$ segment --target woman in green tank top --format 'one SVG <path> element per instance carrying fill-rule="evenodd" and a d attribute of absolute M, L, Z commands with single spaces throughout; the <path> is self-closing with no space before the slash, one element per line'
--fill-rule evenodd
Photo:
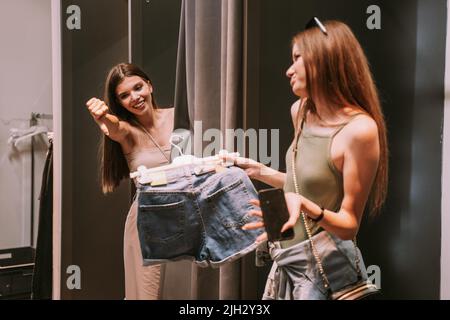
<path fill-rule="evenodd" d="M 314 19 L 311 24 L 292 39 L 292 64 L 287 71 L 293 93 L 299 98 L 291 108 L 292 121 L 296 130 L 296 136 L 286 155 L 287 173 L 282 173 L 250 159 L 236 158 L 236 164 L 244 168 L 250 177 L 275 187 L 284 189 L 290 214 L 290 218 L 283 230 L 293 226 L 296 232 L 295 239 L 279 243 L 281 248 L 289 248 L 301 243 L 307 239 L 303 224 L 299 216 L 302 211 L 308 218 L 312 234 L 316 234 L 320 230 L 324 230 L 338 239 L 353 240 L 357 234 L 366 204 L 371 214 L 377 214 L 385 199 L 388 176 L 388 157 L 386 129 L 377 91 L 364 53 L 359 43 L 348 26 L 339 21 L 328 21 L 323 24 Z M 245 225 L 246 229 L 260 228 L 264 226 L 262 222 Z M 297 181 L 299 194 L 295 193 L 293 169 Z M 260 211 L 254 211 L 250 214 L 262 216 Z M 296 149 L 295 164 L 291 154 Z M 265 240 L 265 234 L 257 240 Z M 260 205 L 255 199 L 254 204 Z"/>

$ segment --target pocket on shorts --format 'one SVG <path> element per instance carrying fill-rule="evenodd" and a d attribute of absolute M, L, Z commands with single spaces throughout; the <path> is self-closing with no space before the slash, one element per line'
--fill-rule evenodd
<path fill-rule="evenodd" d="M 223 226 L 230 229 L 240 229 L 245 224 L 255 220 L 256 219 L 246 214 L 254 207 L 249 203 L 250 198 L 248 191 L 244 183 L 241 179 L 237 179 L 227 184 L 225 180 L 220 184 L 216 190 L 212 190 L 210 194 L 206 198 L 207 202 L 208 202 L 220 219 Z"/>
<path fill-rule="evenodd" d="M 138 229 L 147 243 L 165 243 L 173 241 L 184 236 L 186 208 L 185 199 L 179 196 L 167 200 L 167 195 L 161 195 L 151 194 L 152 202 L 151 204 L 145 203 L 147 201 L 139 201 L 138 214 Z M 139 196 L 146 197 L 145 192 Z"/>

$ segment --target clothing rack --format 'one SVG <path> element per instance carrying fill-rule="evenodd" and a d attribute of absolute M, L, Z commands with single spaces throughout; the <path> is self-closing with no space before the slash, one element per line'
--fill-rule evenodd
<path fill-rule="evenodd" d="M 31 126 L 36 125 L 39 119 L 47 120 L 51 120 L 53 119 L 53 115 L 49 114 L 39 113 L 33 113 L 35 112 L 31 113 L 31 117 L 30 124 Z"/>

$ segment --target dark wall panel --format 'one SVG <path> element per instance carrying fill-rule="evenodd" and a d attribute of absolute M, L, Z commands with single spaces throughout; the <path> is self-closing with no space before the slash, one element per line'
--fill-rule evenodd
<path fill-rule="evenodd" d="M 94 96 L 102 98 L 104 80 L 109 69 L 116 63 L 128 61 L 128 0 L 62 0 L 63 96 L 63 148 L 62 243 L 62 299 L 124 299 L 123 260 L 123 234 L 124 224 L 129 204 L 129 186 L 125 183 L 113 195 L 107 196 L 102 195 L 99 183 L 98 147 L 101 135 L 97 126 L 86 109 L 85 104 L 88 99 Z M 71 265 L 78 265 L 81 269 L 81 290 L 68 290 L 66 286 L 66 268 Z M 66 14 L 66 10 L 69 5 L 78 5 L 81 10 L 81 30 L 69 30 L 66 26 L 66 20 L 70 15 Z"/>
<path fill-rule="evenodd" d="M 157 100 L 161 107 L 169 107 L 174 106 L 175 81 L 177 54 L 181 9 L 181 0 L 155 0 L 150 2 L 143 0 L 132 0 L 132 21 L 133 29 L 132 44 L 133 48 L 132 57 L 132 61 L 142 67 L 148 74 L 154 85 L 154 93 Z"/>

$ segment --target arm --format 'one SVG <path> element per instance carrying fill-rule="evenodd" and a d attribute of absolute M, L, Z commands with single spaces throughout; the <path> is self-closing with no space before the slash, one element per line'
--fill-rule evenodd
<path fill-rule="evenodd" d="M 237 166 L 245 170 L 246 174 L 251 178 L 265 183 L 273 187 L 282 188 L 284 185 L 286 177 L 286 174 L 266 166 L 254 160 L 249 158 L 239 157 L 228 157 L 226 156 L 222 158 L 227 161 L 232 161 Z"/>
<path fill-rule="evenodd" d="M 266 166 L 262 164 L 255 161 L 259 166 L 258 170 L 246 169 L 246 171 L 250 178 L 255 179 L 276 188 L 283 188 L 286 178 L 286 174 Z M 237 163 L 240 167 L 241 166 L 238 161 Z M 252 161 L 254 160 L 249 160 Z"/>
<path fill-rule="evenodd" d="M 343 183 L 344 195 L 339 212 L 333 212 L 329 210 L 324 210 L 324 215 L 319 224 L 322 228 L 344 240 L 352 240 L 357 234 L 366 202 L 370 193 L 373 182 L 375 178 L 378 167 L 380 152 L 377 126 L 373 120 L 369 118 L 365 118 L 361 121 L 355 121 L 355 124 L 350 124 L 352 127 L 348 136 L 342 138 L 348 142 L 344 153 L 343 176 Z M 314 219 L 320 216 L 322 210 L 319 205 L 300 195 L 293 193 L 286 193 L 285 195 L 290 217 L 281 230 L 284 230 L 294 227 L 299 217 L 299 213 L 302 211 L 308 216 Z M 260 228 L 264 225 L 263 221 L 246 224 L 243 229 L 255 229 Z M 262 217 L 261 210 L 253 210 L 249 213 L 255 216 Z M 262 234 L 257 241 L 262 241 L 266 239 L 266 235 Z M 259 206 L 258 201 L 253 201 L 252 205 Z"/>
<path fill-rule="evenodd" d="M 244 169 L 249 177 L 256 180 L 260 181 L 273 187 L 279 188 L 283 188 L 286 180 L 286 174 L 266 166 L 251 159 L 249 159 L 240 157 L 235 159 L 235 164 Z M 296 126 L 297 116 L 300 106 L 300 100 L 298 100 L 291 106 L 291 116 L 293 123 L 295 129 Z"/>
<path fill-rule="evenodd" d="M 102 101 L 96 98 L 91 98 L 86 104 L 87 107 L 92 116 L 104 134 L 113 140 L 120 143 L 124 142 L 128 136 L 130 132 L 129 124 L 125 121 L 121 121 L 115 116 L 109 113 L 109 109 L 107 105 Z"/>
<path fill-rule="evenodd" d="M 343 173 L 343 183 L 344 195 L 340 210 L 336 213 L 325 209 L 323 218 L 319 223 L 324 229 L 344 240 L 350 240 L 354 238 L 358 231 L 365 205 L 367 201 L 377 171 L 380 152 L 377 126 L 373 120 L 369 118 L 364 118 L 349 125 L 352 136 L 349 135 L 349 141 L 344 154 Z M 321 208 L 316 204 L 306 198 L 302 198 L 300 209 L 312 218 L 317 218 L 321 213 Z"/>

